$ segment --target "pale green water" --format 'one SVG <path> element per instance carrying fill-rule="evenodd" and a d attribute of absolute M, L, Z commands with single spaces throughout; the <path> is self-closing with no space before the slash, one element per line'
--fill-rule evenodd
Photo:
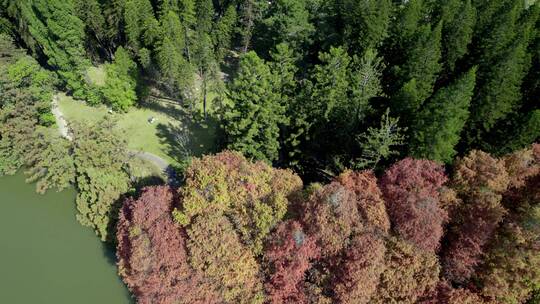
<path fill-rule="evenodd" d="M 13 304 L 132 304 L 128 291 L 117 275 L 113 253 L 105 248 L 92 231 L 79 225 L 75 218 L 74 191 L 52 192 L 43 195 L 35 194 L 34 185 L 25 184 L 22 174 L 0 178 L 0 303 Z"/>

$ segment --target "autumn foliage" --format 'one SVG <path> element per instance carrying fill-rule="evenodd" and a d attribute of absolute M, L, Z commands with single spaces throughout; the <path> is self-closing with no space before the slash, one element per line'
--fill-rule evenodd
<path fill-rule="evenodd" d="M 439 242 L 443 234 L 443 224 L 447 218 L 447 214 L 440 204 L 440 189 L 447 180 L 442 167 L 432 161 L 407 158 L 395 164 L 388 169 L 381 180 L 381 186 L 394 230 L 400 236 L 423 250 L 435 252 L 439 246 Z"/>
<path fill-rule="evenodd" d="M 347 171 L 325 185 L 315 184 L 303 189 L 301 180 L 290 171 L 274 169 L 263 163 L 252 163 L 233 151 L 196 159 L 187 171 L 185 184 L 178 190 L 167 187 L 152 187 L 144 189 L 139 197 L 128 199 L 121 209 L 117 235 L 119 272 L 139 303 L 283 303 L 351 304 L 374 303 L 466 304 L 525 303 L 539 292 L 540 276 L 540 145 L 498 158 L 476 150 L 457 160 L 449 177 L 441 166 L 433 162 L 408 158 L 394 164 L 379 179 L 370 171 Z"/>

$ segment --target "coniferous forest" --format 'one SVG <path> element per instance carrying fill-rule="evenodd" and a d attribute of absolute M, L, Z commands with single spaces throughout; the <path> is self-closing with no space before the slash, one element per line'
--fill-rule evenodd
<path fill-rule="evenodd" d="M 116 250 L 118 272 L 138 304 L 205 303 L 360 303 L 540 304 L 540 45 L 540 1 L 533 0 L 21 0 L 0 0 L 0 176 L 23 172 L 39 193 L 76 188 L 77 220 Z"/>

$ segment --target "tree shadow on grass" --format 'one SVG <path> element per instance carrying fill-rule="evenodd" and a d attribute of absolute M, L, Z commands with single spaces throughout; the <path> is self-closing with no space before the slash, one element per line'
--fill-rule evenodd
<path fill-rule="evenodd" d="M 160 98 L 151 97 L 141 103 L 141 107 L 157 112 L 165 114 L 173 118 L 178 119 L 188 115 L 186 110 L 183 105 L 177 102 Z"/>
<path fill-rule="evenodd" d="M 183 163 L 188 157 L 198 157 L 207 154 L 216 152 L 218 145 L 218 131 L 219 125 L 216 119 L 209 116 L 206 120 L 200 122 L 189 119 L 185 116 L 180 120 L 180 125 L 164 124 L 157 125 L 157 134 L 161 142 L 168 147 L 166 153 L 178 163 Z"/>

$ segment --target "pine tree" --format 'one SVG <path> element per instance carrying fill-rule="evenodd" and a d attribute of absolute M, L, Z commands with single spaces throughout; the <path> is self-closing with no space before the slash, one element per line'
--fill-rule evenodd
<path fill-rule="evenodd" d="M 410 151 L 413 156 L 419 158 L 425 158 L 444 163 L 448 163 L 452 161 L 456 153 L 454 147 L 459 142 L 461 132 L 469 115 L 469 107 L 475 85 L 475 77 L 476 69 L 473 68 L 447 87 L 440 88 L 423 108 L 419 114 L 412 129 L 412 137 L 410 145 Z"/>
<path fill-rule="evenodd" d="M 246 53 L 251 46 L 253 33 L 256 24 L 261 18 L 265 8 L 269 3 L 265 0 L 242 0 L 240 7 L 240 19 L 241 27 L 240 31 L 241 41 L 241 48 L 243 53 Z"/>
<path fill-rule="evenodd" d="M 248 157 L 272 162 L 278 158 L 279 146 L 279 126 L 285 121 L 284 108 L 280 103 L 279 96 L 273 86 L 274 80 L 269 68 L 264 61 L 251 51 L 244 55 L 240 62 L 239 73 L 228 89 L 228 98 L 232 101 L 233 105 L 225 110 L 225 119 L 226 123 L 225 130 L 229 140 L 228 148 L 242 152 Z"/>

